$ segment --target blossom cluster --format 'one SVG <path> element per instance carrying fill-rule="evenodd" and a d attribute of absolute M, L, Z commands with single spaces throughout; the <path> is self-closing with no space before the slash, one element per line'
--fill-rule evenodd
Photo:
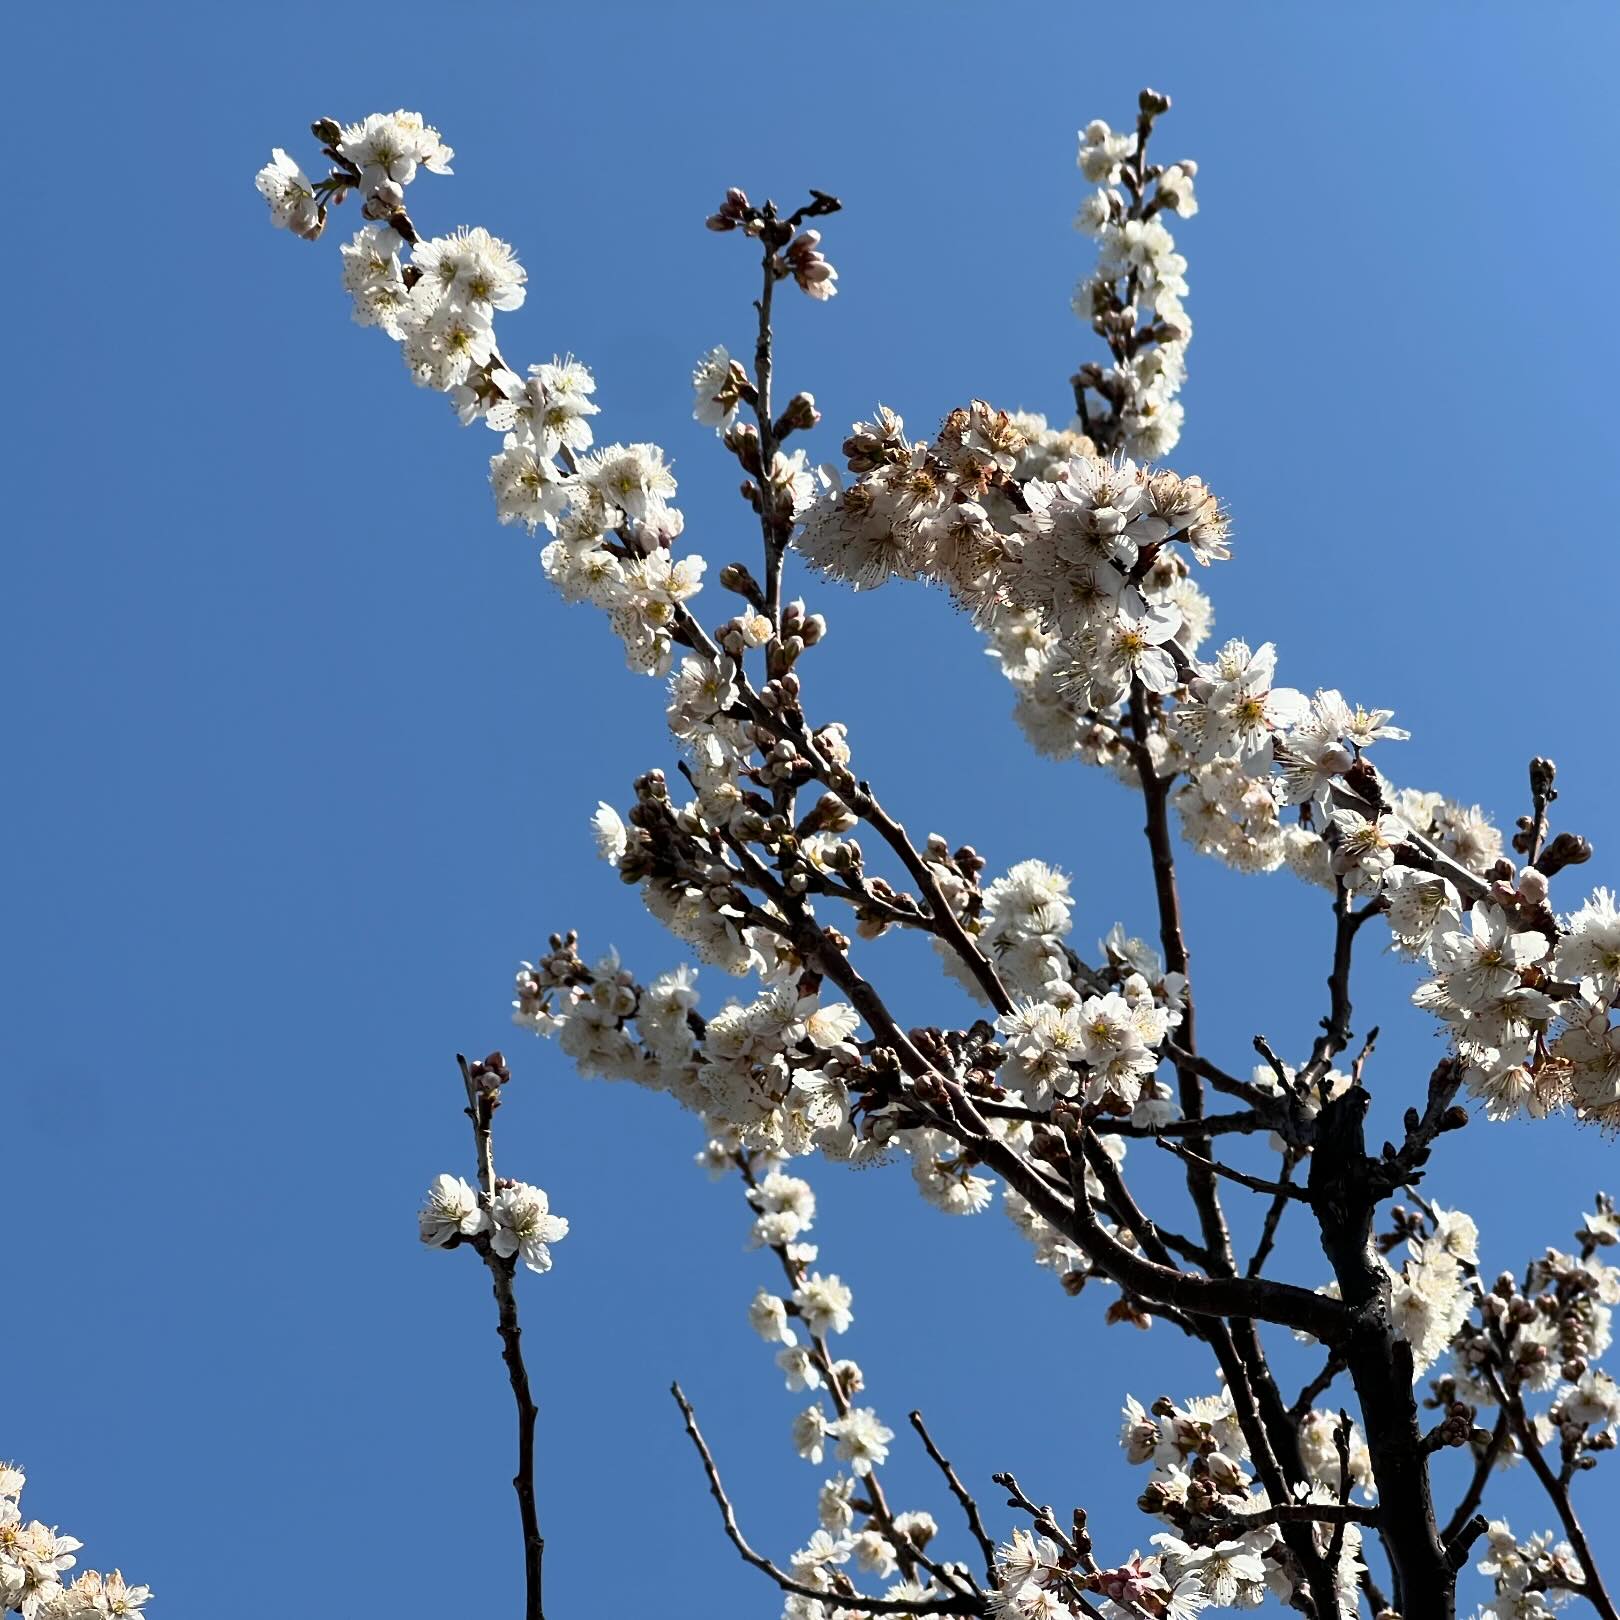
<path fill-rule="evenodd" d="M 1537 1448 L 1557 1443 L 1563 1478 L 1588 1470 L 1620 1438 L 1620 1384 L 1597 1363 L 1612 1345 L 1612 1311 L 1620 1299 L 1620 1268 L 1598 1259 L 1599 1252 L 1620 1245 L 1620 1224 L 1612 1200 L 1600 1195 L 1594 1210 L 1583 1217 L 1574 1255 L 1550 1248 L 1518 1277 L 1504 1272 L 1488 1290 L 1475 1286 L 1472 1315 L 1455 1339 L 1452 1370 L 1433 1380 L 1431 1406 L 1450 1406 L 1472 1420 L 1477 1412 L 1510 1402 L 1525 1418 L 1525 1435 L 1519 1434 L 1503 1409 L 1494 1435 L 1475 1429 L 1471 1441 L 1475 1452 L 1500 1468 L 1522 1456 L 1526 1438 Z M 1551 1614 L 1582 1588 L 1585 1573 L 1572 1546 L 1543 1531 L 1518 1540 L 1505 1520 L 1491 1521 L 1476 1568 L 1494 1584 L 1494 1598 L 1479 1611 L 1478 1620 L 1531 1620 Z M 1527 1396 L 1544 1401 L 1541 1411 L 1527 1412 Z"/>
<path fill-rule="evenodd" d="M 142 1615 L 152 1595 L 148 1586 L 129 1584 L 118 1570 L 106 1575 L 91 1569 L 81 1571 L 69 1581 L 64 1578 L 75 1568 L 81 1541 L 37 1520 L 23 1520 L 20 1501 L 26 1478 L 24 1471 L 12 1463 L 0 1463 L 0 1613 L 18 1612 L 28 1620 L 101 1620 L 105 1617 Z"/>
<path fill-rule="evenodd" d="M 541 1189 L 523 1182 L 501 1180 L 486 1208 L 476 1191 L 463 1179 L 443 1172 L 431 1184 L 418 1217 L 420 1241 L 432 1247 L 450 1247 L 463 1240 L 486 1236 L 495 1255 L 505 1260 L 517 1256 L 529 1270 L 542 1273 L 551 1268 L 550 1245 L 568 1234 L 569 1221 L 550 1212 L 548 1195 Z"/>
<path fill-rule="evenodd" d="M 830 1592 L 849 1592 L 841 1570 L 848 1565 L 890 1584 L 883 1597 L 931 1599 L 937 1591 L 919 1580 L 919 1560 L 939 1531 L 933 1516 L 924 1511 L 894 1512 L 879 1487 L 875 1471 L 887 1461 L 894 1434 L 871 1406 L 855 1403 L 865 1388 L 865 1377 L 855 1360 L 833 1357 L 828 1340 L 847 1331 L 853 1323 L 853 1291 L 836 1275 L 812 1270 L 819 1252 L 807 1239 L 817 1206 L 811 1184 L 782 1170 L 781 1162 L 716 1138 L 699 1154 L 699 1162 L 719 1171 L 740 1169 L 754 1215 L 753 1243 L 773 1251 L 788 1284 L 785 1294 L 761 1287 L 748 1308 L 748 1323 L 767 1344 L 778 1346 L 775 1358 L 790 1393 L 811 1392 L 816 1398 L 792 1420 L 791 1441 L 796 1454 L 819 1469 L 830 1453 L 846 1468 L 823 1481 L 818 1494 L 818 1528 L 790 1560 L 793 1577 L 802 1584 Z M 803 1594 L 791 1594 L 783 1610 L 784 1620 L 830 1620 L 839 1610 Z"/>
<path fill-rule="evenodd" d="M 341 249 L 343 285 L 353 299 L 353 319 L 394 339 L 416 384 L 447 394 L 463 425 L 481 420 L 503 438 L 489 464 L 498 519 L 554 535 L 541 554 L 544 571 L 568 601 L 590 601 L 606 611 L 634 669 L 661 673 L 668 667 L 674 627 L 685 603 L 700 590 L 705 561 L 697 555 L 674 556 L 673 546 L 683 527 L 674 477 L 659 446 L 648 443 L 593 445 L 594 377 L 572 357 L 529 366 L 523 374 L 505 364 L 496 342 L 495 316 L 524 305 L 528 275 L 509 245 L 482 227 L 464 227 L 446 236 L 422 238 L 405 208 L 405 190 L 420 168 L 447 174 L 450 150 L 417 114 L 402 111 L 343 126 L 325 120 L 314 127 L 334 168 L 315 186 L 280 148 L 257 178 L 275 223 L 305 237 L 319 236 L 329 204 L 357 191 L 367 221 Z"/>
<path fill-rule="evenodd" d="M 1154 458 L 1167 454 L 1179 440 L 1185 412 L 1177 397 L 1186 379 L 1186 350 L 1193 331 L 1185 309 L 1187 263 L 1165 222 L 1167 214 L 1187 218 L 1197 213 L 1196 164 L 1190 159 L 1166 166 L 1147 164 L 1147 146 L 1154 120 L 1169 107 L 1168 99 L 1146 90 L 1141 97 L 1139 123 L 1134 131 L 1113 131 L 1105 121 L 1095 120 L 1080 133 L 1077 162 L 1083 176 L 1096 187 L 1082 201 L 1074 225 L 1098 242 L 1098 266 L 1077 286 L 1072 306 L 1111 349 L 1112 366 L 1085 365 L 1074 380 L 1083 412 L 1087 390 L 1097 393 L 1105 409 L 1097 421 L 1086 411 L 1082 425 L 1107 449 L 1120 449 L 1130 456 Z"/>
<path fill-rule="evenodd" d="M 1190 1596 L 1189 1606 L 1255 1607 L 1272 1594 L 1287 1603 L 1292 1597 L 1298 1566 L 1282 1538 L 1273 1507 L 1370 1501 L 1375 1497 L 1370 1456 L 1356 1425 L 1320 1408 L 1307 1412 L 1299 1425 L 1301 1457 L 1310 1482 L 1299 1487 L 1293 1504 L 1275 1504 L 1253 1476 L 1253 1464 L 1229 1391 L 1180 1404 L 1161 1397 L 1147 1410 L 1133 1397 L 1126 1400 L 1120 1442 L 1129 1463 L 1152 1466 L 1149 1482 L 1138 1500 L 1143 1509 L 1171 1527 L 1153 1537 L 1157 1575 L 1174 1592 Z M 1354 1615 L 1359 1594 L 1361 1532 L 1356 1522 L 1332 1526 L 1319 1522 L 1311 1526 L 1319 1554 L 1339 1546 L 1333 1574 L 1344 1615 Z M 1176 1613 L 1165 1606 L 1148 1612 Z"/>
<path fill-rule="evenodd" d="M 1434 970 L 1414 999 L 1448 1025 L 1472 1090 L 1494 1119 L 1573 1106 L 1583 1118 L 1620 1123 L 1620 1033 L 1611 1014 L 1620 989 L 1620 911 L 1605 888 L 1562 921 L 1549 908 L 1549 876 L 1560 864 L 1539 854 L 1517 869 L 1481 811 L 1388 782 L 1369 757 L 1375 744 L 1406 738 L 1388 710 L 1353 706 L 1335 689 L 1306 694 L 1278 683 L 1276 647 L 1229 639 L 1208 659 L 1197 656 L 1212 616 L 1186 565 L 1227 557 L 1225 515 L 1201 481 L 1081 453 L 1027 476 L 1028 424 L 978 402 L 951 415 L 930 444 L 912 444 L 892 411 L 855 425 L 845 447 L 855 482 L 828 490 L 806 515 L 797 546 L 816 567 L 861 589 L 906 577 L 939 582 L 978 617 L 1019 694 L 1019 716 L 1042 751 L 1108 765 L 1124 780 L 1169 782 L 1187 843 L 1248 872 L 1288 867 L 1385 915 L 1398 946 Z"/>
<path fill-rule="evenodd" d="M 555 1038 L 584 1075 L 636 1083 L 671 1095 L 700 1117 L 711 1138 L 708 1161 L 724 1169 L 741 1153 L 777 1160 L 819 1153 L 835 1161 L 862 1163 L 902 1153 L 925 1200 L 947 1215 L 974 1215 L 989 1207 L 996 1188 L 976 1158 L 938 1130 L 907 1120 L 897 1102 L 893 1074 L 876 1042 L 857 1036 L 858 1018 L 847 1002 L 827 1002 L 800 979 L 781 977 L 750 1003 L 731 1002 L 706 1020 L 699 1012 L 695 973 L 685 965 L 641 985 L 613 953 L 587 965 L 571 935 L 552 935 L 547 953 L 517 969 L 512 1021 L 536 1034 Z M 1151 1078 L 1150 1045 L 1179 1021 L 1180 977 L 1163 972 L 1157 953 L 1116 925 L 1101 945 L 1107 966 L 1084 971 L 1088 997 L 1055 970 L 1039 998 L 1027 1000 L 997 1023 L 1009 1033 L 1003 1046 L 983 1024 L 976 1037 L 952 1037 L 939 1053 L 975 1092 L 1034 1104 L 1058 1096 L 1090 1099 L 1141 1124 L 1164 1120 L 1176 1113 L 1167 1087 Z M 1003 1206 L 1037 1259 L 1075 1293 L 1093 1273 L 1086 1256 L 1011 1188 L 1003 1188 Z M 815 1210 L 807 1185 L 786 1176 L 765 1181 L 756 1241 L 792 1247 Z M 1027 862 L 986 888 L 992 913 L 1029 919 L 1041 914 L 1042 896 L 1067 892 L 1061 874 Z M 996 1117 L 989 1122 L 998 1139 L 1027 1152 L 1034 1135 L 1029 1121 Z M 1126 1156 L 1124 1139 L 1104 1133 L 1099 1142 L 1117 1164 Z M 1088 1166 L 1085 1185 L 1101 1207 L 1107 1205 L 1104 1186 Z M 1113 1214 L 1104 1207 L 1102 1225 L 1113 1231 Z"/>

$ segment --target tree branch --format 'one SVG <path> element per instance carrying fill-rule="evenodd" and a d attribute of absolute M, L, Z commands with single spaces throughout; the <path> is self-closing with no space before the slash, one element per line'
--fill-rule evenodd
<path fill-rule="evenodd" d="M 1584 1579 L 1584 1593 L 1603 1620 L 1620 1620 L 1614 1602 L 1607 1591 L 1586 1535 L 1571 1501 L 1567 1482 L 1553 1473 L 1535 1436 L 1517 1389 L 1506 1390 L 1494 1367 L 1486 1366 L 1484 1372 L 1498 1403 L 1507 1414 L 1522 1452 L 1553 1505 L 1581 1567 Z"/>
<path fill-rule="evenodd" d="M 521 1348 L 521 1332 L 513 1283 L 517 1257 L 502 1259 L 485 1238 L 475 1245 L 490 1273 L 498 1314 L 498 1334 L 517 1413 L 519 1465 L 512 1481 L 520 1511 L 524 1557 L 525 1593 L 524 1620 L 544 1620 L 542 1591 L 544 1543 L 539 1524 L 535 1488 L 535 1432 L 538 1414 Z M 490 1223 L 493 1227 L 495 1180 L 492 1138 L 492 1114 L 499 1105 L 499 1085 L 480 1084 L 464 1055 L 456 1054 L 468 1099 L 467 1113 L 473 1124 L 481 1200 Z"/>
<path fill-rule="evenodd" d="M 771 1578 L 781 1590 L 843 1609 L 862 1610 L 875 1615 L 904 1615 L 927 1614 L 982 1615 L 986 1612 L 984 1603 L 963 1593 L 946 1598 L 922 1600 L 877 1598 L 824 1590 L 796 1580 L 750 1546 L 741 1531 L 709 1448 L 699 1428 L 693 1409 L 677 1381 L 671 1385 L 671 1393 L 683 1415 L 685 1430 L 702 1462 L 711 1495 L 717 1503 L 728 1538 L 743 1560 Z"/>
<path fill-rule="evenodd" d="M 920 1411 L 914 1410 L 909 1415 L 909 1421 L 919 1436 L 930 1458 L 942 1473 L 950 1490 L 962 1509 L 970 1531 L 978 1545 L 983 1556 L 987 1585 L 993 1589 L 997 1586 L 995 1563 L 995 1545 L 985 1530 L 976 1501 L 963 1485 L 951 1464 L 939 1451 L 927 1429 Z"/>

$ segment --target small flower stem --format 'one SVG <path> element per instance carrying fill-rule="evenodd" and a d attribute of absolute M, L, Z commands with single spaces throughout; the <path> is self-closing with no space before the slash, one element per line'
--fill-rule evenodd
<path fill-rule="evenodd" d="M 525 1596 L 523 1620 L 544 1620 L 542 1590 L 544 1540 L 539 1527 L 535 1488 L 535 1432 L 538 1414 L 521 1348 L 521 1332 L 513 1282 L 517 1258 L 502 1259 L 484 1235 L 475 1244 L 491 1276 L 498 1314 L 497 1328 L 518 1418 L 518 1467 L 512 1482 L 518 1500 L 523 1539 Z M 467 1113 L 473 1124 L 481 1200 L 493 1226 L 495 1182 L 491 1117 L 499 1102 L 499 1087 L 481 1085 L 473 1078 L 466 1058 L 456 1055 L 468 1097 Z"/>

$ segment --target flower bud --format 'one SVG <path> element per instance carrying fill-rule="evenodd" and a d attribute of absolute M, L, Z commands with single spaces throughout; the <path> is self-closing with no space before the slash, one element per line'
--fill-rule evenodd
<path fill-rule="evenodd" d="M 1583 864 L 1591 859 L 1594 848 L 1586 838 L 1567 832 L 1562 832 L 1553 838 L 1535 863 L 1536 868 L 1546 876 L 1551 877 L 1567 866 Z"/>
<path fill-rule="evenodd" d="M 776 431 L 779 438 L 784 438 L 793 431 L 809 430 L 819 423 L 821 416 L 815 405 L 813 395 L 807 392 L 799 392 L 789 401 L 776 425 Z"/>

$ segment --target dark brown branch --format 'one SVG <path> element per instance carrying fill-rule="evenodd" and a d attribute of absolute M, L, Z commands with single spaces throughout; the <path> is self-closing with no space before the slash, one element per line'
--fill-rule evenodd
<path fill-rule="evenodd" d="M 671 1393 L 683 1415 L 685 1430 L 702 1462 L 709 1489 L 719 1508 L 727 1537 L 743 1560 L 771 1578 L 783 1592 L 815 1599 L 832 1607 L 861 1610 L 878 1615 L 940 1614 L 983 1615 L 986 1611 L 984 1602 L 963 1594 L 929 1600 L 879 1598 L 823 1590 L 798 1581 L 752 1548 L 743 1535 L 711 1453 L 698 1426 L 693 1409 L 677 1381 L 671 1385 Z"/>
<path fill-rule="evenodd" d="M 1195 1006 L 1167 811 L 1170 781 L 1158 776 L 1148 744 L 1150 725 L 1142 682 L 1133 680 L 1129 696 L 1128 718 L 1135 747 L 1131 749 L 1144 806 L 1158 912 L 1160 940 L 1168 971 L 1182 974 L 1185 981 L 1183 1016 L 1172 1057 L 1176 1066 L 1179 1102 L 1185 1120 L 1196 1125 L 1204 1116 L 1203 1080 L 1195 1033 Z M 1259 1416 L 1246 1434 L 1255 1457 L 1277 1456 L 1297 1480 L 1303 1475 L 1297 1432 L 1285 1414 L 1253 1318 L 1275 1321 L 1276 1301 L 1266 1308 L 1240 1306 L 1218 1313 L 1233 1318 L 1230 1324 L 1199 1325 L 1234 1386 L 1235 1400 L 1247 1389 Z M 1215 1176 L 1210 1168 L 1189 1162 L 1186 1182 L 1198 1215 L 1213 1282 L 1236 1277 L 1236 1262 Z M 1301 1564 L 1313 1603 L 1326 1615 L 1337 1605 L 1332 1574 L 1317 1555 L 1308 1531 L 1287 1530 L 1288 1544 Z M 1292 1142 L 1294 1133 L 1289 1115 L 1257 1088 L 1213 1071 L 1206 1077 L 1255 1105 Z M 1195 1130 L 1188 1132 L 1188 1147 L 1207 1162 L 1210 1149 L 1209 1135 Z M 1280 1477 L 1265 1481 L 1274 1497 L 1285 1495 Z M 1183 1301 L 1170 1301 L 1193 1313 L 1198 1307 Z M 1259 1279 L 1243 1279 L 1251 1286 L 1264 1286 Z M 1083 1186 L 1076 1203 L 1085 1203 Z"/>
<path fill-rule="evenodd" d="M 1401 1148 L 1380 1162 L 1377 1173 L 1386 1190 L 1408 1184 L 1429 1158 L 1432 1143 L 1442 1132 L 1467 1125 L 1467 1111 L 1452 1108 L 1463 1081 L 1466 1066 L 1455 1058 L 1446 1058 L 1436 1065 L 1429 1078 L 1425 1108 L 1421 1117 L 1414 1108 L 1407 1110 L 1403 1121 L 1406 1133 Z M 1421 1200 L 1413 1190 L 1410 1195 L 1421 1204 Z"/>
<path fill-rule="evenodd" d="M 1135 746 L 1130 750 L 1143 800 L 1159 921 L 1159 935 L 1167 969 L 1185 979 L 1183 1015 L 1171 1057 L 1176 1066 L 1179 1102 L 1184 1119 L 1195 1124 L 1204 1118 L 1203 1079 L 1249 1102 L 1292 1142 L 1291 1120 L 1265 1093 L 1199 1062 L 1195 1030 L 1195 1004 L 1168 817 L 1169 779 L 1158 776 L 1148 744 L 1150 726 L 1145 692 L 1140 680 L 1132 680 L 1127 713 Z M 1276 1320 L 1277 1301 L 1262 1309 L 1237 1305 L 1218 1313 L 1232 1318 L 1231 1324 L 1199 1324 L 1231 1380 L 1236 1378 L 1235 1399 L 1247 1388 L 1257 1408 L 1258 1419 L 1246 1433 L 1255 1456 L 1277 1455 L 1298 1479 L 1303 1473 L 1296 1430 L 1289 1424 L 1252 1319 Z M 1188 1162 L 1186 1183 L 1197 1212 L 1213 1283 L 1236 1278 L 1236 1262 L 1214 1172 L 1208 1163 L 1209 1135 L 1194 1130 L 1188 1133 L 1188 1145 L 1203 1163 Z M 1300 1562 L 1314 1604 L 1326 1615 L 1336 1603 L 1332 1574 L 1317 1555 L 1308 1531 L 1285 1531 L 1290 1548 Z M 1274 1497 L 1285 1495 L 1280 1477 L 1266 1481 Z M 1202 1316 L 1190 1301 L 1167 1301 Z M 1242 1279 L 1250 1286 L 1266 1286 L 1257 1279 Z M 1085 1204 L 1083 1185 L 1075 1202 Z"/>
<path fill-rule="evenodd" d="M 995 1544 L 986 1531 L 976 1501 L 961 1482 L 950 1462 L 941 1454 L 928 1431 L 920 1411 L 913 1410 L 909 1415 L 909 1420 L 922 1442 L 928 1455 L 944 1476 L 948 1487 L 962 1509 L 970 1531 L 978 1545 L 983 1557 L 987 1585 L 993 1590 L 997 1585 L 995 1562 Z"/>
<path fill-rule="evenodd" d="M 521 1349 L 521 1333 L 513 1283 L 517 1257 L 502 1259 L 484 1238 L 475 1245 L 490 1273 L 498 1312 L 498 1334 L 518 1417 L 518 1467 L 512 1482 L 519 1503 L 524 1553 L 525 1591 L 524 1620 L 544 1620 L 542 1589 L 544 1542 L 539 1526 L 535 1487 L 535 1432 L 538 1415 Z M 499 1086 L 479 1084 L 463 1054 L 456 1054 L 468 1099 L 467 1112 L 474 1129 L 481 1202 L 492 1225 L 495 1184 L 492 1138 L 492 1115 L 499 1102 Z"/>
<path fill-rule="evenodd" d="M 876 830 L 900 860 L 927 903 L 934 933 L 959 956 L 998 1013 L 1010 1012 L 1013 1002 L 993 965 L 961 923 L 946 900 L 932 871 L 910 840 L 903 825 L 882 807 L 867 781 L 856 783 L 852 794 L 847 783 L 840 787 L 823 775 L 824 783 L 843 796 L 851 809 Z"/>
<path fill-rule="evenodd" d="M 1470 1550 L 1477 1539 L 1488 1531 L 1489 1522 L 1483 1514 L 1476 1513 L 1464 1523 L 1455 1536 L 1447 1541 L 1445 1552 L 1446 1562 L 1453 1571 L 1459 1571 L 1467 1561 Z"/>
<path fill-rule="evenodd" d="M 1345 1370 L 1345 1363 L 1341 1354 L 1336 1350 L 1331 1352 L 1320 1372 L 1301 1391 L 1293 1406 L 1289 1408 L 1289 1416 L 1297 1424 L 1309 1413 L 1317 1397 L 1326 1392 L 1339 1374 Z"/>
<path fill-rule="evenodd" d="M 1388 1612 L 1390 1608 L 1389 1601 L 1364 1563 L 1360 1574 L 1359 1583 L 1360 1589 L 1366 1598 L 1374 1620 Z"/>
<path fill-rule="evenodd" d="M 1415 1370 L 1411 1346 L 1396 1336 L 1392 1321 L 1388 1271 L 1372 1247 L 1372 1220 L 1382 1190 L 1364 1146 L 1364 1122 L 1369 1099 L 1364 1089 L 1354 1086 L 1322 1107 L 1308 1184 L 1324 1247 L 1353 1325 L 1338 1345 L 1359 1397 L 1379 1500 L 1379 1526 L 1396 1580 L 1395 1604 L 1402 1614 L 1447 1620 L 1455 1613 L 1456 1572 L 1448 1567 L 1436 1525 L 1413 1388 Z"/>
<path fill-rule="evenodd" d="M 1106 1133 L 1133 1139 L 1152 1139 L 1200 1134 L 1212 1137 L 1229 1134 L 1253 1134 L 1274 1129 L 1272 1121 L 1260 1112 L 1244 1111 L 1239 1113 L 1208 1115 L 1192 1121 L 1184 1120 L 1173 1121 L 1160 1125 L 1136 1125 L 1126 1121 L 1109 1121 L 1099 1127 Z"/>
<path fill-rule="evenodd" d="M 1172 1305 L 1195 1316 L 1250 1317 L 1300 1329 L 1332 1341 L 1344 1328 L 1346 1317 L 1339 1303 L 1294 1285 L 1226 1276 L 1204 1277 L 1159 1264 L 1126 1247 L 1103 1228 L 1084 1188 L 1084 1176 L 1071 1177 L 1074 1207 L 1065 1205 L 1021 1156 L 1006 1144 L 986 1137 L 974 1142 L 976 1152 L 1065 1235 L 1071 1237 L 1100 1269 L 1125 1288 L 1157 1302 Z"/>
<path fill-rule="evenodd" d="M 1251 1514 L 1236 1515 L 1219 1521 L 1223 1531 L 1228 1528 L 1239 1533 L 1273 1524 L 1298 1523 L 1322 1523 L 1342 1527 L 1351 1523 L 1369 1526 L 1378 1524 L 1377 1510 L 1350 1503 L 1306 1503 L 1279 1503 Z"/>
<path fill-rule="evenodd" d="M 1074 1543 L 1058 1524 L 1050 1506 L 1037 1505 L 1024 1493 L 1015 1476 L 1009 1470 L 991 1474 L 992 1481 L 1008 1491 L 1008 1506 L 1016 1507 L 1028 1514 L 1035 1529 L 1052 1540 L 1067 1553 L 1074 1554 Z"/>
<path fill-rule="evenodd" d="M 1245 1275 L 1252 1277 L 1260 1276 L 1273 1248 L 1283 1213 L 1295 1191 L 1292 1185 L 1292 1178 L 1299 1159 L 1292 1148 L 1284 1153 L 1283 1169 L 1277 1190 L 1267 1210 L 1258 1244 L 1245 1270 Z"/>
<path fill-rule="evenodd" d="M 1214 1089 L 1244 1102 L 1257 1111 L 1274 1118 L 1276 1129 L 1285 1122 L 1286 1113 L 1275 1096 L 1249 1081 L 1243 1081 L 1229 1074 L 1205 1058 L 1189 1051 L 1176 1042 L 1166 1040 L 1164 1053 L 1173 1064 L 1186 1068 L 1208 1082 Z"/>
<path fill-rule="evenodd" d="M 1332 909 L 1335 922 L 1335 940 L 1332 966 L 1329 977 L 1330 1012 L 1322 1022 L 1323 1033 L 1315 1041 L 1311 1055 L 1299 1077 L 1302 1086 L 1307 1087 L 1326 1074 L 1335 1056 L 1347 1046 L 1351 1037 L 1350 1020 L 1352 1013 L 1350 990 L 1353 945 L 1360 923 L 1350 907 L 1349 892 L 1341 880 L 1336 886 Z"/>
<path fill-rule="evenodd" d="M 1532 797 L 1533 813 L 1531 824 L 1526 836 L 1524 851 L 1529 865 L 1534 866 L 1541 854 L 1548 826 L 1548 808 L 1558 795 L 1555 785 L 1556 767 L 1550 759 L 1536 757 L 1531 760 L 1529 767 L 1529 779 Z"/>
<path fill-rule="evenodd" d="M 1133 1234 L 1148 1258 L 1164 1266 L 1173 1266 L 1174 1262 L 1162 1234 L 1136 1203 L 1119 1167 L 1092 1130 L 1085 1130 L 1078 1139 L 1071 1137 L 1071 1147 L 1077 1139 L 1083 1150 L 1085 1161 L 1097 1177 L 1106 1198 L 1120 1223 Z"/>
<path fill-rule="evenodd" d="M 1582 1570 L 1584 1581 L 1584 1593 L 1603 1620 L 1620 1620 L 1613 1601 L 1606 1588 L 1590 1545 L 1571 1501 L 1567 1481 L 1553 1473 L 1536 1438 L 1517 1389 L 1505 1389 L 1495 1370 L 1488 1365 L 1484 1370 L 1495 1398 L 1508 1415 L 1520 1448 L 1552 1503 Z"/>
<path fill-rule="evenodd" d="M 769 229 L 762 233 L 762 290 L 755 306 L 758 316 L 752 401 L 759 435 L 759 464 L 758 491 L 764 553 L 765 591 L 765 613 L 778 633 L 781 625 L 781 575 L 791 524 L 785 524 L 773 501 L 770 478 L 778 442 L 771 397 L 773 358 L 772 308 L 775 284 L 778 279 L 777 232 Z M 774 226 L 774 208 L 766 204 Z"/>
<path fill-rule="evenodd" d="M 1441 1532 L 1442 1539 L 1449 1545 L 1454 1542 L 1481 1503 L 1490 1474 L 1507 1440 L 1511 1428 L 1508 1411 L 1504 1408 L 1499 1411 L 1498 1420 L 1488 1442 L 1476 1461 L 1474 1472 L 1463 1498 Z"/>
<path fill-rule="evenodd" d="M 1347 1412 L 1341 1409 L 1334 1437 L 1340 1470 L 1339 1485 L 1339 1502 L 1342 1508 L 1348 1506 L 1352 1483 L 1350 1457 L 1351 1423 Z M 1331 1569 L 1337 1569 L 1343 1552 L 1346 1524 L 1351 1520 L 1342 1518 L 1335 1525 L 1325 1560 Z M 1367 1520 L 1358 1521 L 1377 1523 L 1375 1514 Z"/>
<path fill-rule="evenodd" d="M 1253 1044 L 1256 1051 L 1267 1063 L 1285 1094 L 1289 1091 L 1294 1082 L 1286 1066 L 1265 1035 L 1258 1034 L 1253 1037 Z"/>
<path fill-rule="evenodd" d="M 1310 1202 L 1310 1194 L 1303 1188 L 1254 1176 L 1195 1153 L 1189 1149 L 1171 1141 L 1160 1139 L 1156 1145 L 1187 1163 L 1200 1166 L 1215 1174 L 1255 1191 L 1272 1195 L 1277 1198 Z"/>

